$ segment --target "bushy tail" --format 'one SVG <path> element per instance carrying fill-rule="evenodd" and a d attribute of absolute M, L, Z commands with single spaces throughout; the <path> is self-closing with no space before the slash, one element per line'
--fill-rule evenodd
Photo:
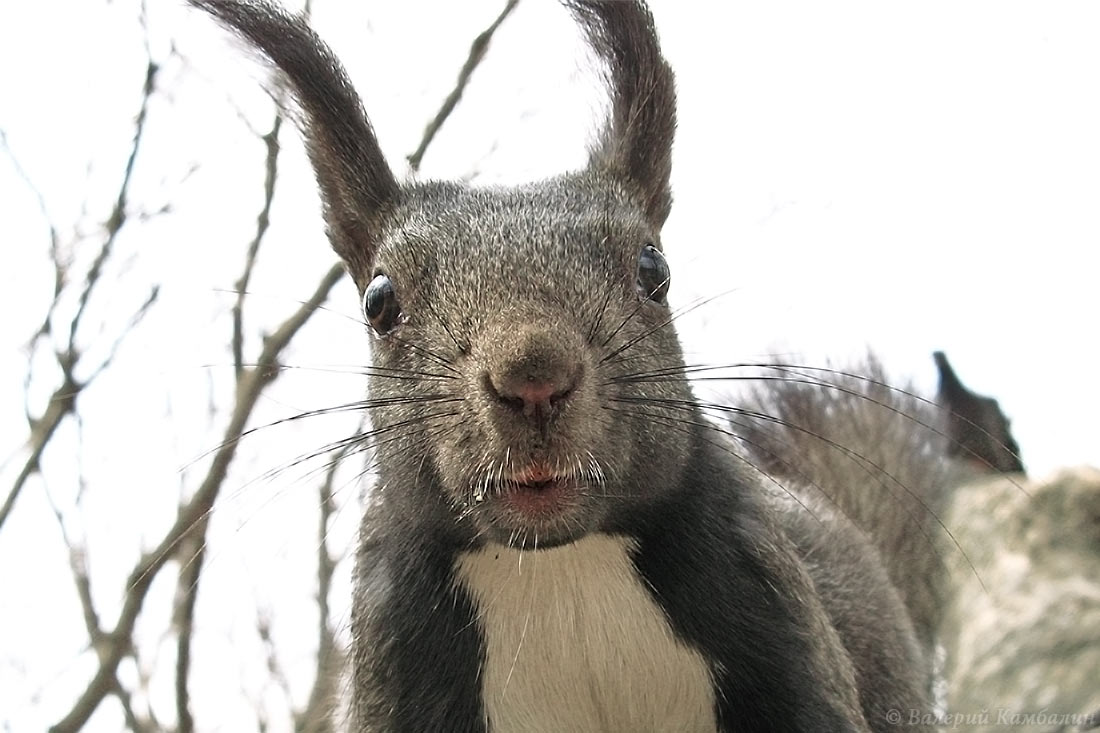
<path fill-rule="evenodd" d="M 740 435 L 751 462 L 813 503 L 823 501 L 842 510 L 877 546 L 891 579 L 907 606 L 919 638 L 927 650 L 932 650 L 939 617 L 944 569 L 943 553 L 952 551 L 949 529 L 939 519 L 952 488 L 982 472 L 998 471 L 1005 465 L 1015 468 L 1019 461 L 1004 418 L 994 401 L 971 394 L 958 380 L 942 353 L 936 357 L 941 373 L 940 405 L 917 396 L 910 385 L 892 386 L 877 358 L 870 356 L 862 363 L 846 369 L 818 369 L 781 365 L 772 366 L 740 404 L 754 417 L 738 417 L 732 427 Z M 1005 434 L 992 435 L 976 418 L 975 405 L 995 410 Z M 1006 461 L 1009 452 L 1017 463 Z"/>

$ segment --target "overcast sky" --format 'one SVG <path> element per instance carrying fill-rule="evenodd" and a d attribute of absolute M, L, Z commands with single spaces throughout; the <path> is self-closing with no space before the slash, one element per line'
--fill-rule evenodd
<path fill-rule="evenodd" d="M 672 267 L 672 303 L 725 294 L 681 320 L 685 347 L 694 362 L 751 361 L 777 352 L 815 365 L 875 349 L 895 378 L 935 389 L 931 351 L 945 349 L 968 386 L 997 397 L 1012 420 L 1025 462 L 1039 475 L 1065 465 L 1100 462 L 1100 348 L 1097 337 L 1097 255 L 1100 232 L 1100 6 L 1094 2 L 696 2 L 653 0 L 664 48 L 677 74 L 681 102 L 673 181 L 676 203 L 663 237 Z M 183 57 L 165 65 L 151 112 L 149 153 L 138 162 L 136 205 L 151 211 L 170 201 L 174 210 L 121 243 L 126 259 L 96 317 L 107 325 L 141 301 L 152 281 L 165 283 L 159 312 L 131 340 L 120 375 L 86 398 L 104 414 L 93 451 L 107 469 L 174 486 L 181 466 L 212 445 L 210 433 L 181 438 L 203 423 L 210 364 L 228 364 L 219 327 L 260 200 L 263 149 L 253 131 L 270 127 L 272 108 L 260 87 L 263 75 L 205 22 L 173 2 L 150 0 L 151 46 L 158 59 L 174 44 Z M 71 227 L 86 207 L 91 221 L 108 207 L 131 132 L 145 63 L 132 0 L 57 0 L 12 5 L 0 27 L 0 128 L 69 243 L 81 241 Z M 602 99 L 566 14 L 549 0 L 525 0 L 502 28 L 461 104 L 424 160 L 425 177 L 466 177 L 477 183 L 526 180 L 583 164 L 585 141 L 597 127 Z M 463 62 L 471 40 L 498 13 L 503 1 L 413 3 L 315 0 L 315 25 L 346 62 L 392 164 L 400 172 Z M 0 406 L 0 460 L 17 454 L 27 430 L 22 416 L 25 345 L 44 314 L 52 288 L 44 218 L 8 157 L 0 156 L 0 239 L 9 260 L 0 271 Z M 322 234 L 310 172 L 289 130 L 265 265 L 254 284 L 255 302 L 270 302 L 272 323 L 309 292 L 333 259 Z M 353 365 L 365 359 L 361 327 L 335 314 L 295 354 L 300 363 Z M 302 409 L 360 388 L 358 383 L 313 378 L 285 400 Z M 333 311 L 354 317 L 356 295 L 346 286 L 334 296 Z M 264 501 L 248 499 L 237 508 L 246 525 Z M 135 487 L 130 510 L 143 512 L 150 498 Z M 17 461 L 0 464 L 4 488 Z M 280 461 L 258 457 L 261 472 Z"/>

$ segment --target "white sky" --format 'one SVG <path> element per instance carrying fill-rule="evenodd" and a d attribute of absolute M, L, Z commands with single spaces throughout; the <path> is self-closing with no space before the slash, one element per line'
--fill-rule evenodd
<path fill-rule="evenodd" d="M 1092 2 L 654 2 L 664 47 L 677 73 L 681 101 L 673 183 L 677 202 L 663 238 L 672 263 L 674 304 L 735 289 L 681 322 L 686 347 L 698 361 L 743 361 L 793 351 L 810 364 L 876 349 L 894 375 L 933 389 L 932 350 L 945 349 L 968 386 L 1001 399 L 1033 474 L 1100 460 L 1096 253 L 1100 232 L 1100 5 Z M 101 501 L 89 493 L 87 532 L 108 527 L 114 533 L 99 557 L 124 556 L 153 539 L 191 475 L 177 470 L 218 440 L 206 404 L 228 390 L 225 317 L 232 288 L 260 201 L 262 146 L 227 101 L 231 98 L 251 125 L 266 133 L 272 109 L 256 83 L 263 75 L 178 3 L 150 0 L 153 50 L 161 58 L 173 41 L 188 60 L 167 65 L 151 112 L 148 156 L 139 161 L 134 206 L 151 210 L 170 200 L 175 210 L 119 240 L 125 263 L 111 272 L 115 284 L 93 311 L 108 337 L 155 280 L 165 283 L 158 311 L 129 340 L 117 373 L 87 395 L 82 466 L 92 486 L 111 486 Z M 0 27 L 0 124 L 67 241 L 85 200 L 93 223 L 108 207 L 128 142 L 143 69 L 133 0 L 16 3 Z M 502 29 L 455 115 L 424 159 L 426 176 L 522 181 L 580 164 L 602 102 L 565 13 L 547 0 L 526 0 Z M 498 12 L 503 0 L 433 4 L 316 0 L 315 24 L 346 63 L 397 170 L 453 82 L 472 39 Z M 42 216 L 6 158 L 0 157 L 0 239 L 8 256 L 0 281 L 0 461 L 17 452 L 26 431 L 22 416 L 23 348 L 48 305 L 51 286 Z M 291 558 L 309 554 L 310 526 L 299 539 L 271 538 L 271 528 L 314 496 L 278 488 L 279 514 L 259 475 L 348 428 L 338 424 L 262 444 L 225 513 L 233 539 L 217 557 L 228 578 L 251 578 L 244 590 L 281 609 L 299 601 L 277 595 Z M 320 229 L 310 174 L 291 134 L 287 134 L 273 226 L 254 286 L 253 338 L 309 294 L 332 260 Z M 26 654 L 27 683 L 12 721 L 49 721 L 50 693 L 31 704 L 31 690 L 65 690 L 81 628 L 52 633 L 58 652 L 35 665 L 42 634 L 7 637 L 42 614 L 5 596 L 0 605 L 0 647 Z M 64 576 L 53 520 L 30 486 L 22 517 L 0 536 L 0 582 L 28 582 L 41 572 L 10 561 L 29 546 Z M 337 314 L 325 317 L 294 354 L 297 364 L 354 365 L 365 358 L 360 327 Z M 357 380 L 308 373 L 291 378 L 267 407 L 270 416 L 349 399 Z M 106 609 L 127 566 L 101 565 Z M 331 305 L 337 313 L 355 314 L 355 294 L 345 286 Z M 15 684 L 21 668 L 0 660 L 0 683 Z M 63 496 L 69 476 L 58 468 L 50 483 Z M 12 463 L 1 463 L 0 493 L 11 485 Z M 54 386 L 45 378 L 34 386 L 39 399 Z M 76 447 L 74 432 L 57 449 Z M 92 254 L 76 247 L 78 263 Z"/>

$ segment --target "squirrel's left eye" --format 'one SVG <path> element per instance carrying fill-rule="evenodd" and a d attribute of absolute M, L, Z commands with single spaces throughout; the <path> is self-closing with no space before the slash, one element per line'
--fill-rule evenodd
<path fill-rule="evenodd" d="M 641 251 L 638 262 L 637 279 L 637 291 L 640 297 L 662 304 L 665 304 L 670 282 L 670 271 L 664 255 L 652 244 L 647 244 Z"/>
<path fill-rule="evenodd" d="M 384 336 L 394 329 L 398 323 L 401 312 L 394 287 L 390 278 L 382 273 L 373 278 L 364 291 L 363 300 L 363 310 L 365 318 L 378 335 Z"/>

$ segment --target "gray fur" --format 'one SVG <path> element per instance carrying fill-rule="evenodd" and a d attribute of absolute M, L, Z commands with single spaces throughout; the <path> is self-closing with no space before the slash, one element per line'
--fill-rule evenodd
<path fill-rule="evenodd" d="M 1019 465 L 1016 443 L 995 400 L 970 394 L 951 370 L 945 355 L 939 352 L 934 357 L 942 375 L 937 404 L 918 396 L 911 385 L 892 382 L 875 356 L 842 370 L 778 365 L 765 369 L 765 379 L 745 397 L 742 408 L 765 419 L 742 417 L 732 421 L 755 465 L 780 480 L 816 511 L 839 510 L 859 527 L 877 547 L 895 588 L 900 592 L 926 656 L 934 654 L 943 601 L 948 556 L 964 554 L 955 544 L 950 526 L 943 518 L 954 488 L 989 472 L 1011 472 Z"/>
<path fill-rule="evenodd" d="M 937 428 L 940 420 L 933 404 L 911 395 L 913 390 L 891 387 L 882 366 L 871 356 L 867 361 L 844 371 L 775 367 L 770 374 L 777 382 L 765 382 L 747 396 L 746 407 L 775 419 L 743 421 L 736 425 L 757 465 L 797 490 L 807 503 L 838 509 L 865 530 L 880 551 L 890 575 L 906 603 L 926 654 L 932 654 L 940 604 L 942 561 L 932 541 L 940 529 L 935 520 L 947 488 L 963 479 L 955 466 L 942 460 L 948 441 Z"/>
<path fill-rule="evenodd" d="M 633 576 L 611 575 L 627 598 L 646 593 L 660 613 L 636 622 L 639 630 L 662 618 L 662 647 L 682 660 L 704 659 L 717 730 L 890 730 L 888 710 L 928 710 L 929 663 L 917 643 L 908 609 L 920 603 L 890 583 L 901 561 L 880 555 L 842 513 L 820 502 L 798 503 L 768 488 L 705 418 L 683 372 L 683 358 L 667 305 L 638 288 L 640 254 L 648 244 L 661 249 L 660 230 L 672 204 L 668 181 L 676 110 L 672 74 L 661 55 L 650 14 L 642 3 L 572 0 L 566 3 L 609 72 L 610 118 L 586 169 L 515 188 L 477 188 L 442 181 L 397 186 L 356 96 L 335 59 L 303 22 L 261 3 L 190 0 L 234 30 L 271 61 L 302 113 L 299 118 L 323 197 L 330 239 L 363 294 L 375 277 L 388 278 L 402 315 L 374 338 L 370 382 L 372 439 L 380 479 L 363 518 L 353 606 L 352 717 L 358 731 L 499 731 L 484 701 L 502 689 L 488 689 L 486 639 L 501 629 L 486 627 L 488 596 L 470 563 L 497 551 L 533 556 L 547 546 L 608 547 L 582 538 L 606 535 L 629 556 Z M 885 513 L 910 510 L 923 523 L 922 511 L 896 491 L 874 491 L 866 499 Z M 596 680 L 617 695 L 647 696 L 661 677 L 650 674 L 630 690 L 611 677 Z M 516 501 L 541 499 L 558 490 L 553 511 L 520 511 Z M 552 586 L 535 586 L 530 602 L 555 607 Z M 539 664 L 526 664 L 525 689 L 538 688 Z M 555 644 L 580 644 L 564 627 Z M 494 623 L 524 623 L 518 614 L 501 614 Z M 561 679 L 560 670 L 546 670 L 545 680 Z"/>

